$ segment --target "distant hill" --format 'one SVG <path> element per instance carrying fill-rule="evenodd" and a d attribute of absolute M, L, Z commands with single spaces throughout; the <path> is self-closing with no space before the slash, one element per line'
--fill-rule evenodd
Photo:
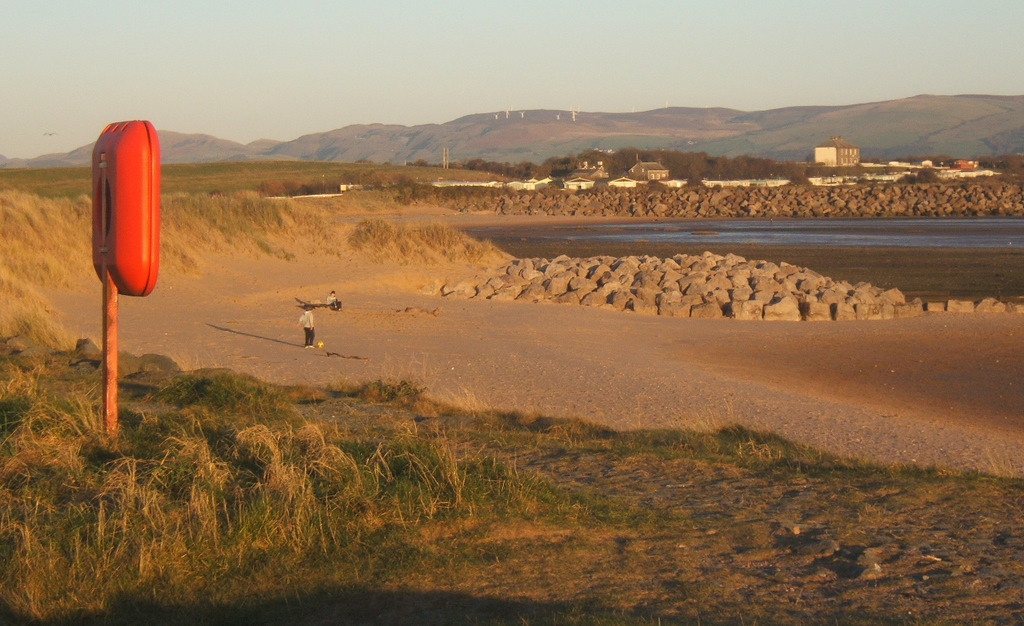
<path fill-rule="evenodd" d="M 169 163 L 271 159 L 334 161 L 412 162 L 420 160 L 439 163 L 446 146 L 453 161 L 477 158 L 502 162 L 541 161 L 549 157 L 574 154 L 587 149 L 657 148 L 698 151 L 727 156 L 749 155 L 784 160 L 809 160 L 814 146 L 837 134 L 860 146 L 864 158 L 889 158 L 929 154 L 946 154 L 957 157 L 975 157 L 1024 152 L 1024 96 L 961 95 L 957 96 L 922 95 L 898 100 L 841 106 L 791 107 L 753 112 L 722 108 L 695 108 L 673 107 L 633 113 L 574 112 L 561 110 L 506 111 L 468 115 L 446 123 L 411 126 L 375 124 L 353 125 L 284 142 L 265 140 L 242 144 L 205 135 L 160 131 L 162 159 Z M 34 159 L 0 160 L 0 167 L 39 167 L 89 164 L 91 144 L 65 154 L 45 155 Z"/>

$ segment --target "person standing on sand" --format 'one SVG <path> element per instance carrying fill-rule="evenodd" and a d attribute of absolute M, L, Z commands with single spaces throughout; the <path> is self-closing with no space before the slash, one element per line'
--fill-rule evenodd
<path fill-rule="evenodd" d="M 314 348 L 314 337 L 315 333 L 314 328 L 314 321 L 311 307 L 304 307 L 304 312 L 299 319 L 299 325 L 304 329 L 305 348 Z"/>

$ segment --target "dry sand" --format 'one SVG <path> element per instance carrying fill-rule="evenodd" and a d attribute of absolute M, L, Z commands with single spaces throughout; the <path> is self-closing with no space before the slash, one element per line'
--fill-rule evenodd
<path fill-rule="evenodd" d="M 433 397 L 470 407 L 488 407 L 589 419 L 621 428 L 712 427 L 735 423 L 772 432 L 831 451 L 877 459 L 1024 474 L 1024 315 L 939 315 L 892 321 L 797 323 L 663 318 L 572 306 L 444 299 L 417 292 L 433 277 L 454 275 L 459 268 L 412 269 L 375 265 L 349 258 L 305 257 L 291 262 L 225 257 L 210 260 L 201 277 L 162 276 L 154 293 L 145 298 L 121 297 L 121 349 L 136 353 L 164 353 L 176 358 L 185 368 L 226 367 L 282 383 L 321 383 L 411 379 L 424 385 Z M 50 294 L 63 322 L 79 336 L 100 337 L 100 287 L 94 278 L 69 291 Z M 317 339 L 326 342 L 326 350 L 303 350 L 297 300 L 321 300 L 335 288 L 345 305 L 343 312 L 316 309 Z M 404 312 L 407 307 L 440 311 L 436 316 L 421 312 Z M 328 357 L 327 350 L 363 359 Z"/>

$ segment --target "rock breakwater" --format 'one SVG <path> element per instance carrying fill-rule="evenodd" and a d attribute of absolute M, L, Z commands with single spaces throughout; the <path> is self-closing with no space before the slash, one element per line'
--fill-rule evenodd
<path fill-rule="evenodd" d="M 469 195 L 451 200 L 450 207 L 465 212 L 483 211 L 511 215 L 587 216 L 617 216 L 691 218 L 785 217 L 804 218 L 831 217 L 862 218 L 898 217 L 1024 216 L 1024 187 L 1017 184 L 1001 183 L 977 184 L 862 185 L 833 187 L 800 186 L 713 188 L 700 187 L 675 189 L 654 185 L 632 189 L 606 188 L 574 192 L 554 190 L 511 192 L 485 196 Z"/>
<path fill-rule="evenodd" d="M 701 255 L 677 255 L 668 259 L 649 256 L 571 258 L 563 255 L 553 259 L 514 259 L 494 270 L 467 280 L 449 281 L 438 289 L 443 297 L 570 304 L 673 317 L 798 321 L 890 319 L 923 315 L 928 312 L 1024 313 L 1024 304 L 1005 303 L 989 298 L 976 302 L 954 300 L 930 303 L 917 299 L 909 300 L 897 289 L 883 289 L 867 283 L 853 284 L 823 276 L 807 268 L 761 260 L 747 260 L 735 254 L 721 255 L 706 252 Z"/>

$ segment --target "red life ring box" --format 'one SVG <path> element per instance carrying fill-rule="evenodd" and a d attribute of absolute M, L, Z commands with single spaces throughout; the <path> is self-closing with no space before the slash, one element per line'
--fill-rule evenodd
<path fill-rule="evenodd" d="M 93 237 L 93 264 L 101 281 L 105 280 L 103 272 L 105 266 L 120 293 L 133 296 L 147 296 L 155 286 L 159 270 L 160 200 L 160 165 L 159 142 L 156 130 L 149 121 L 129 121 L 110 124 L 102 131 L 94 147 L 92 157 Z"/>

